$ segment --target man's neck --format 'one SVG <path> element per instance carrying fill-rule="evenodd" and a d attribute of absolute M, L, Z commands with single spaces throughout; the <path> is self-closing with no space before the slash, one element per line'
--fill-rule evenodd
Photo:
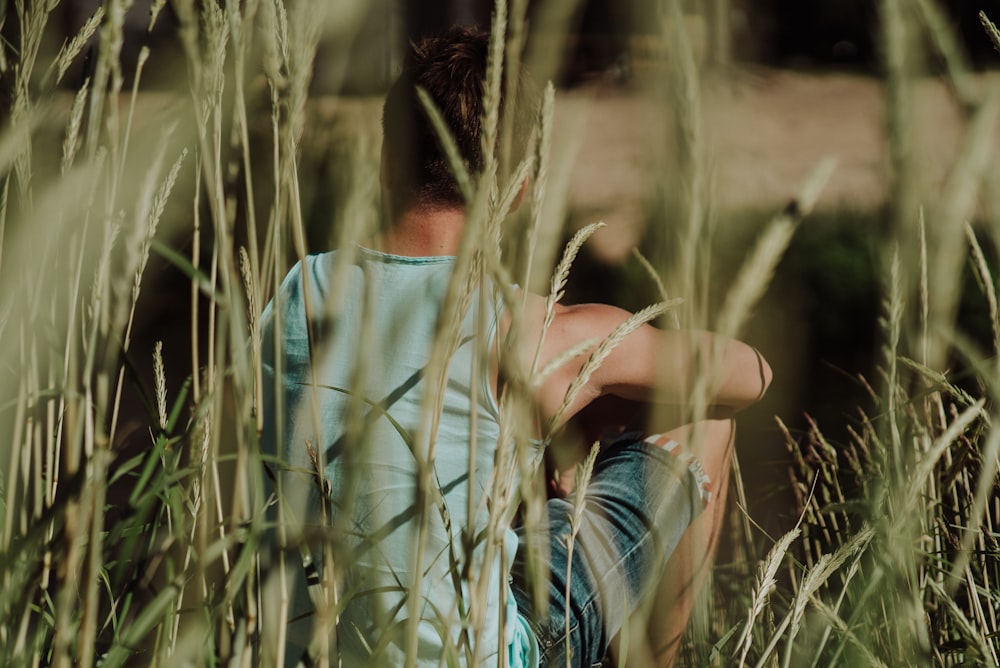
<path fill-rule="evenodd" d="M 397 255 L 414 257 L 427 256 L 452 256 L 458 253 L 465 221 L 464 209 L 460 207 L 443 207 L 439 208 L 421 207 L 407 210 L 395 218 L 391 226 L 376 238 L 375 245 L 378 250 Z"/>

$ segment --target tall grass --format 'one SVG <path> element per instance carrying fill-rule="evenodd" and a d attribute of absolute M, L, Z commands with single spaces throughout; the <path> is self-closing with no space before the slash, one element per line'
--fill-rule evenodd
<path fill-rule="evenodd" d="M 281 462 L 261 450 L 260 314 L 293 261 L 312 251 L 304 194 L 315 175 L 303 171 L 311 115 L 310 80 L 319 42 L 335 44 L 333 70 L 346 66 L 346 47 L 364 20 L 367 3 L 171 3 L 184 62 L 174 87 L 157 97 L 142 92 L 142 72 L 159 58 L 155 48 L 140 51 L 128 89 L 122 59 L 127 1 L 109 0 L 55 54 L 46 51 L 57 3 L 14 0 L 8 23 L 20 41 L 1 46 L 10 95 L 0 142 L 0 444 L 0 655 L 15 665 L 278 664 L 287 651 L 295 601 L 289 574 L 322 564 L 311 591 L 306 645 L 316 663 L 336 663 L 336 618 L 343 594 L 337 516 L 315 537 L 302 524 L 296 489 L 284 487 Z M 784 429 L 801 518 L 784 536 L 764 537 L 750 516 L 738 520 L 731 570 L 747 576 L 728 590 L 710 587 L 680 655 L 684 665 L 997 665 L 1000 563 L 997 467 L 1000 438 L 993 429 L 1000 325 L 991 255 L 1000 241 L 996 219 L 969 228 L 992 171 L 1000 90 L 992 78 L 973 76 L 932 0 L 882 0 L 889 156 L 893 172 L 893 240 L 884 255 L 883 347 L 878 376 L 863 381 L 876 410 L 857 414 L 847 443 L 830 443 L 819 423 L 802 435 Z M 573 240 L 557 265 L 568 147 L 553 145 L 554 90 L 548 88 L 539 107 L 537 139 L 521 157 L 496 149 L 517 144 L 496 105 L 501 90 L 516 90 L 499 64 L 527 61 L 537 73 L 555 72 L 551 43 L 526 31 L 527 2 L 496 5 L 489 75 L 484 174 L 461 174 L 470 218 L 427 373 L 437 391 L 458 342 L 458 326 L 477 292 L 491 285 L 504 294 L 515 325 L 505 346 L 516 346 L 521 305 L 512 285 L 547 286 L 550 308 L 561 299 L 576 253 L 594 227 Z M 824 164 L 759 238 L 717 317 L 710 314 L 707 286 L 713 275 L 710 236 L 725 223 L 715 206 L 701 123 L 700 74 L 684 30 L 682 2 L 663 2 L 663 38 L 670 46 L 667 92 L 673 106 L 677 152 L 653 182 L 679 233 L 665 234 L 666 221 L 646 241 L 646 265 L 663 303 L 639 312 L 627 327 L 669 311 L 676 325 L 709 326 L 738 337 L 828 172 Z M 508 347 L 500 358 L 508 378 L 483 564 L 503 550 L 503 533 L 519 505 L 524 522 L 542 522 L 542 493 L 533 474 L 528 395 L 550 369 L 519 368 Z M 940 193 L 920 190 L 915 85 L 922 63 L 938 58 L 966 117 L 962 144 Z M 334 204 L 336 246 L 348 249 L 378 228 L 377 154 L 370 134 L 349 138 L 340 172 L 353 175 Z M 418 556 L 429 521 L 450 521 L 433 474 L 442 393 L 431 391 L 412 448 L 417 466 L 422 528 L 414 538 Z M 956 327 L 957 285 L 969 261 L 982 293 L 994 339 L 982 350 Z M 476 657 L 481 639 L 495 633 L 473 608 L 446 616 L 442 633 L 458 639 L 454 660 Z M 474 531 L 470 523 L 452 550 L 456 585 L 484 597 L 493 573 L 466 568 Z M 566 31 L 576 3 L 549 3 L 540 23 Z M 512 236 L 504 222 L 528 173 L 533 191 Z M 59 88 L 88 51 L 93 63 L 73 94 Z M 348 431 L 364 444 L 366 406 L 351 405 Z M 186 282 L 163 319 L 154 320 L 157 302 L 178 280 Z M 323 448 L 303 467 L 309 484 L 322 486 Z M 703 413 L 713 377 L 707 369 L 689 414 Z M 309 311 L 337 316 L 337 294 L 324 303 L 306 295 Z M 599 345 L 584 374 L 624 335 L 624 329 Z M 166 20 L 162 2 L 153 2 L 150 31 Z M 413 656 L 416 624 L 401 631 Z M 737 474 L 737 498 L 746 509 L 745 491 Z M 292 419 L 279 404 L 277 421 Z"/>
<path fill-rule="evenodd" d="M 793 462 L 792 483 L 802 515 L 798 526 L 779 540 L 762 561 L 748 617 L 742 603 L 727 602 L 747 619 L 738 624 L 722 613 L 726 603 L 715 598 L 710 629 L 687 649 L 694 664 L 731 657 L 742 665 L 997 665 L 996 616 L 1000 602 L 995 583 L 998 564 L 994 528 L 999 509 L 993 415 L 996 338 L 981 350 L 963 335 L 956 316 L 963 265 L 971 261 L 992 324 L 995 317 L 995 282 L 980 244 L 985 237 L 993 248 L 996 225 L 991 219 L 974 231 L 963 224 L 981 213 L 976 203 L 994 154 L 996 83 L 989 77 L 973 77 L 935 3 L 887 0 L 881 3 L 884 51 L 886 55 L 887 130 L 893 174 L 891 241 L 883 253 L 882 353 L 876 378 L 858 379 L 876 409 L 857 412 L 848 427 L 849 441 L 832 444 L 815 421 L 806 434 L 792 435 L 779 418 Z M 916 86 L 922 64 L 939 58 L 966 118 L 961 147 L 940 192 L 921 191 Z M 774 576 L 784 569 L 786 581 L 780 584 Z"/>

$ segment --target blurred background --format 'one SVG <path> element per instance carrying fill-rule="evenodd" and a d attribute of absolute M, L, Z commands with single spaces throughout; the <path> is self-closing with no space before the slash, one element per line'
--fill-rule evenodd
<path fill-rule="evenodd" d="M 692 35 L 705 62 L 714 67 L 753 64 L 769 66 L 876 73 L 879 69 L 877 3 L 865 0 L 685 0 Z M 335 79 L 320 59 L 317 63 L 314 86 L 318 92 L 366 92 L 382 90 L 390 80 L 407 38 L 436 32 L 455 23 L 488 25 L 493 3 L 489 0 L 373 0 L 367 4 L 353 38 L 351 71 Z M 660 31 L 657 3 L 634 0 L 582 0 L 570 4 L 529 0 L 529 20 L 544 24 L 546 9 L 560 4 L 560 17 L 569 15 L 571 35 L 562 49 L 561 84 L 573 84 L 602 71 L 628 78 L 630 66 L 650 58 Z M 991 3 L 971 0 L 951 0 L 941 4 L 973 62 L 981 68 L 996 63 L 997 57 L 979 22 L 978 11 L 989 11 Z M 163 17 L 151 35 L 146 35 L 152 0 L 138 0 L 128 9 L 123 67 L 132 70 L 140 45 L 173 39 L 177 18 Z M 62 23 L 62 30 L 50 29 L 50 38 L 75 34 L 101 3 L 96 0 L 62 0 L 51 20 Z M 143 78 L 146 85 L 156 85 L 156 66 L 169 73 L 172 64 L 160 58 Z M 7 22 L 6 31 L 14 30 L 11 20 Z M 171 15 L 169 3 L 163 12 Z"/>
<path fill-rule="evenodd" d="M 763 406 L 747 414 L 742 445 L 750 479 L 764 481 L 753 498 L 767 504 L 771 493 L 782 494 L 786 454 L 776 415 L 798 436 L 807 432 L 814 417 L 832 443 L 845 440 L 871 396 L 860 378 L 875 379 L 880 352 L 881 248 L 887 229 L 888 171 L 877 3 L 864 0 L 703 0 L 685 3 L 685 30 L 692 43 L 700 77 L 701 134 L 712 191 L 712 263 L 708 308 L 721 301 L 748 248 L 765 223 L 795 196 L 805 176 L 825 157 L 838 164 L 815 209 L 799 229 L 745 335 L 772 363 L 777 381 Z M 656 296 L 630 252 L 673 222 L 660 186 L 665 158 L 674 148 L 673 111 L 667 99 L 671 62 L 656 4 L 639 0 L 586 0 L 576 3 L 535 2 L 529 2 L 529 56 L 557 83 L 556 137 L 567 148 L 560 177 L 566 194 L 564 234 L 600 219 L 609 226 L 595 237 L 573 271 L 567 300 L 608 301 L 636 310 Z M 373 165 L 377 159 L 380 99 L 395 73 L 407 40 L 460 22 L 488 26 L 493 3 L 486 0 L 371 0 L 359 10 L 336 15 L 326 26 L 315 61 L 300 169 L 309 251 L 330 248 L 343 191 L 355 183 L 343 168 L 362 153 Z M 168 102 L 157 93 L 178 87 L 185 57 L 177 38 L 177 19 L 168 3 L 150 32 L 150 0 L 139 0 L 129 7 L 121 61 L 128 90 L 141 47 L 150 46 L 153 54 L 143 70 L 138 123 L 154 121 Z M 929 190 L 937 187 L 955 153 L 963 117 L 940 73 L 942 65 L 929 56 L 922 67 L 917 115 L 923 180 Z M 186 310 L 187 279 L 155 257 L 154 298 L 141 303 L 135 357 L 146 359 L 153 340 L 176 328 L 177 336 L 165 345 L 164 356 L 186 364 L 189 344 L 177 314 Z M 940 4 L 976 77 L 990 77 L 998 59 L 978 21 L 983 2 L 953 0 Z M 52 53 L 98 9 L 98 0 L 61 0 L 41 51 Z M 971 336 L 985 338 L 989 330 L 980 296 L 973 290 L 963 298 L 961 319 Z M 90 73 L 94 57 L 83 55 L 62 81 L 67 101 Z M 4 37 L 15 44 L 16 22 L 8 17 L 3 26 Z M 785 527 L 790 521 L 779 512 L 761 515 Z M 264 83 L 258 80 L 250 94 L 265 100 Z M 267 135 L 267 105 L 262 103 L 261 137 Z M 2 77 L 0 86 L 8 96 L 12 77 Z"/>

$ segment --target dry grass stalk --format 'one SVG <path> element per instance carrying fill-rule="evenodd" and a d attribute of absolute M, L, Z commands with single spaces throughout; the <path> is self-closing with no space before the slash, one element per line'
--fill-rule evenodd
<path fill-rule="evenodd" d="M 53 66 L 56 71 L 56 83 L 61 81 L 69 67 L 79 54 L 88 41 L 92 38 L 103 19 L 105 14 L 103 6 L 99 6 L 95 12 L 84 24 L 76 35 L 69 42 L 65 42 L 56 57 Z"/>
<path fill-rule="evenodd" d="M 79 136 L 81 123 L 87 96 L 89 79 L 84 82 L 76 95 L 71 109 L 70 120 L 63 146 L 63 158 L 61 168 L 63 175 L 72 166 L 79 147 Z"/>
<path fill-rule="evenodd" d="M 759 565 L 757 578 L 747 619 L 737 645 L 737 649 L 739 653 L 738 666 L 745 665 L 752 640 L 752 630 L 754 623 L 766 606 L 768 598 L 777 583 L 775 577 L 783 559 L 793 541 L 797 539 L 801 532 L 796 528 L 782 536 L 771 549 L 766 557 Z"/>
<path fill-rule="evenodd" d="M 157 341 L 154 347 L 153 359 L 154 365 L 155 392 L 157 409 L 158 425 L 160 430 L 166 430 L 167 426 L 166 382 L 162 353 L 162 341 Z"/>
<path fill-rule="evenodd" d="M 823 555 L 817 563 L 806 575 L 798 589 L 790 616 L 790 624 L 786 640 L 784 659 L 782 665 L 786 667 L 791 665 L 793 642 L 798 632 L 808 602 L 815 598 L 816 593 L 843 565 L 850 557 L 855 557 L 853 565 L 858 563 L 859 556 L 867 547 L 875 534 L 874 528 L 863 527 L 832 555 Z"/>
<path fill-rule="evenodd" d="M 956 33 L 949 24 L 949 20 L 941 6 L 931 0 L 915 0 L 915 7 L 921 18 L 931 40 L 943 60 L 948 78 L 953 87 L 957 101 L 967 109 L 979 102 L 980 95 L 972 83 L 971 71 L 964 52 Z"/>
<path fill-rule="evenodd" d="M 690 37 L 687 33 L 683 7 L 679 0 L 670 0 L 665 4 L 661 17 L 660 31 L 665 43 L 670 45 L 669 92 L 674 110 L 674 129 L 677 145 L 674 169 L 679 178 L 678 202 L 681 225 L 681 255 L 678 271 L 682 283 L 678 292 L 689 297 L 688 308 L 696 306 L 691 298 L 699 288 L 696 281 L 704 277 L 699 270 L 699 256 L 704 252 L 703 243 L 707 237 L 706 228 L 708 221 L 706 210 L 710 203 L 699 74 Z M 692 317 L 681 320 L 691 322 Z"/>
<path fill-rule="evenodd" d="M 648 259 L 637 249 L 633 247 L 632 252 L 633 256 L 639 261 L 640 265 L 653 281 L 657 288 L 661 301 L 669 301 L 670 299 L 668 292 L 662 278 L 659 273 Z M 680 321 L 676 311 L 672 310 L 669 313 L 668 323 L 674 329 L 680 329 Z"/>
<path fill-rule="evenodd" d="M 534 372 L 537 368 L 540 354 L 545 340 L 546 334 L 553 320 L 555 312 L 555 306 L 562 298 L 571 267 L 584 243 L 598 230 L 605 225 L 601 222 L 590 224 L 576 232 L 564 249 L 562 258 L 551 275 L 549 291 L 545 301 L 545 316 L 530 371 Z"/>
<path fill-rule="evenodd" d="M 984 11 L 980 11 L 978 15 L 987 35 L 996 49 L 1000 50 L 1000 32 Z"/>
<path fill-rule="evenodd" d="M 118 123 L 125 1 L 110 0 L 55 57 L 55 80 L 62 80 L 89 34 L 99 35 L 94 77 L 78 92 L 68 117 L 59 184 L 41 198 L 33 174 L 33 134 L 44 106 L 27 85 L 53 3 L 14 2 L 25 30 L 17 68 L 15 124 L 0 137 L 0 164 L 6 173 L 0 205 L 0 268 L 5 274 L 0 330 L 10 342 L 2 363 L 17 372 L 4 422 L 3 553 L 13 565 L 1 569 L 0 646 L 16 661 L 69 665 L 75 655 L 117 666 L 133 658 L 132 648 L 151 644 L 156 661 L 201 659 L 203 636 L 186 625 L 188 607 L 211 621 L 211 655 L 221 662 L 250 661 L 248 646 L 260 640 L 261 657 L 284 653 L 288 595 L 271 576 L 285 568 L 283 551 L 272 569 L 235 558 L 260 546 L 259 476 L 260 386 L 253 359 L 259 309 L 282 279 L 289 247 L 300 257 L 306 250 L 298 158 L 311 66 L 323 21 L 312 21 L 313 3 L 289 11 L 279 2 L 201 6 L 175 2 L 192 83 L 192 132 L 197 138 L 191 260 L 192 399 L 169 406 L 162 346 L 155 347 L 153 426 L 164 436 L 152 461 L 166 469 L 171 449 L 193 448 L 191 469 L 174 468 L 170 480 L 155 477 L 130 503 L 150 512 L 149 525 L 171 538 L 121 554 L 149 557 L 141 582 L 159 590 L 142 602 L 111 591 L 116 533 L 137 528 L 103 518 L 113 475 L 125 475 L 108 458 L 123 385 L 119 357 L 130 345 L 143 273 L 167 197 L 188 170 L 180 161 L 164 175 L 155 153 L 146 180 L 132 181 L 140 134 L 137 75 L 125 124 Z M 789 664 L 796 633 L 822 628 L 822 640 L 811 659 L 814 666 L 852 654 L 873 665 L 922 657 L 910 649 L 963 642 L 969 659 L 996 664 L 995 541 L 997 509 L 994 478 L 998 441 L 982 402 L 995 399 L 995 383 L 985 383 L 982 399 L 940 372 L 935 349 L 906 357 L 911 336 L 907 297 L 918 287 L 922 341 L 953 329 L 949 303 L 936 292 L 958 277 L 964 226 L 987 165 L 998 94 L 975 100 L 958 50 L 931 3 L 883 0 L 898 235 L 902 238 L 917 217 L 919 170 L 912 150 L 916 29 L 928 29 L 963 103 L 974 109 L 963 145 L 922 247 L 920 284 L 905 272 L 916 252 L 901 242 L 889 286 L 885 390 L 879 397 L 888 417 L 862 417 L 847 446 L 829 442 L 815 423 L 802 445 L 786 434 L 798 473 L 794 486 L 804 508 L 801 547 L 806 570 L 793 566 L 783 631 L 775 636 Z M 524 288 L 547 266 L 553 232 L 542 223 L 559 219 L 565 178 L 551 134 L 554 94 L 550 87 L 543 104 L 535 161 L 498 165 L 494 148 L 509 145 L 508 128 L 490 104 L 487 175 L 470 179 L 470 232 L 442 321 L 431 372 L 443 368 L 453 349 L 453 326 L 488 275 L 510 305 L 511 285 L 493 241 L 522 176 L 535 169 L 530 229 L 522 244 Z M 675 106 L 685 155 L 683 281 L 698 283 L 707 270 L 704 238 L 712 207 L 701 149 L 698 78 L 681 41 Z M 485 549 L 500 550 L 500 537 L 520 497 L 533 523 L 542 497 L 525 479 L 533 464 L 523 424 L 530 391 L 554 366 L 512 374 L 511 393 L 505 400 L 503 459 L 494 478 L 496 508 Z M 755 656 L 761 618 L 781 613 L 779 598 L 768 593 L 793 539 L 785 537 L 763 564 L 743 610 L 719 609 L 717 626 L 743 630 L 731 655 L 745 661 L 778 661 L 773 649 Z M 794 226 L 783 222 L 765 236 L 719 321 L 732 334 L 741 330 Z M 266 174 L 252 175 L 250 157 L 257 151 L 244 81 L 253 81 L 253 51 L 260 45 L 271 101 L 271 160 Z M 526 3 L 502 4 L 491 50 L 490 101 L 503 85 L 500 58 L 519 59 Z M 326 558 L 316 647 L 318 659 L 334 661 L 336 645 L 326 637 L 336 613 L 339 567 Z M 420 445 L 425 512 L 443 514 L 433 473 L 436 398 L 430 399 Z M 366 236 L 377 182 L 372 177 L 345 207 L 359 223 L 338 229 L 341 246 Z M 986 295 L 995 346 L 1000 345 L 994 290 L 983 242 L 967 231 L 976 271 Z M 263 243 L 258 247 L 253 199 L 258 179 L 275 183 Z M 450 618 L 464 640 L 454 657 L 475 655 L 479 635 L 496 632 L 475 619 Z M 549 310 L 561 298 L 580 239 L 571 244 L 550 285 Z M 229 496 L 220 469 L 227 429 L 233 433 L 237 479 Z M 292 517 L 279 523 L 280 548 L 295 552 L 302 544 Z M 886 517 L 869 540 L 854 509 L 861 505 Z M 203 266 L 201 218 L 206 212 L 215 238 L 209 266 Z M 36 547 L 44 560 L 38 581 L 16 560 Z M 68 266 L 58 277 L 43 277 L 20 256 Z M 594 343 L 584 377 L 625 331 Z M 236 248 L 237 211 L 247 211 L 247 248 Z M 703 292 L 681 290 L 692 315 L 705 307 Z M 237 193 L 226 146 L 237 155 L 245 193 Z M 878 566 L 844 555 L 861 543 L 856 556 L 879 547 Z M 486 576 L 464 573 L 469 590 L 483 591 Z M 335 522 L 323 539 L 325 551 L 339 538 Z M 18 210 L 17 227 L 7 228 L 8 203 Z M 661 305 L 638 314 L 629 326 L 655 316 Z M 976 363 L 973 372 L 990 379 L 993 365 Z M 311 309 L 337 314 L 336 299 Z M 807 209 L 805 196 L 790 210 L 793 219 Z M 221 594 L 208 586 L 218 563 Z M 361 10 L 337 14 L 353 26 Z M 165 1 L 156 0 L 150 15 L 152 27 Z M 931 600 L 943 614 L 926 623 Z M 144 50 L 136 69 L 159 56 Z M 819 599 L 824 589 L 835 597 L 830 606 Z M 222 92 L 236 88 L 232 107 Z M 506 17 L 510 38 L 499 39 Z M 61 241 L 38 243 L 42 233 Z M 455 546 L 455 568 L 465 567 Z M 62 235 L 77 220 L 82 229 Z"/>
<path fill-rule="evenodd" d="M 981 183 L 993 154 L 990 148 L 994 141 L 997 119 L 1000 114 L 1000 86 L 991 86 L 972 116 L 955 161 L 948 174 L 933 217 L 934 225 L 929 228 L 932 253 L 929 259 L 931 321 L 936 323 L 947 338 L 950 329 L 944 326 L 955 321 L 960 269 L 965 260 L 963 235 L 961 229 L 974 214 Z M 936 343 L 932 339 L 931 366 L 940 366 L 943 361 L 944 341 Z"/>
<path fill-rule="evenodd" d="M 566 668 L 571 668 L 573 657 L 570 632 L 571 614 L 570 615 L 573 553 L 577 537 L 582 525 L 583 516 L 586 509 L 586 490 L 592 475 L 595 462 L 600 450 L 600 442 L 595 442 L 591 448 L 589 454 L 577 467 L 575 473 L 572 512 L 570 520 L 570 534 L 561 538 L 567 543 L 567 562 L 566 585 L 564 594 L 566 602 L 564 613 L 565 617 Z"/>
<path fill-rule="evenodd" d="M 527 241 L 521 283 L 526 292 L 532 288 L 532 274 L 536 248 L 538 244 L 538 235 L 543 226 L 543 222 L 545 195 L 547 191 L 550 165 L 552 158 L 552 128 L 555 91 L 551 81 L 546 84 L 537 120 L 538 136 L 535 146 L 535 172 L 532 179 L 532 193 L 529 226 L 525 234 Z"/>
<path fill-rule="evenodd" d="M 893 223 L 901 239 L 906 239 L 908 230 L 914 224 L 919 206 L 919 189 L 922 182 L 919 163 L 914 159 L 916 144 L 914 129 L 916 125 L 915 113 L 918 108 L 915 91 L 915 75 L 917 54 L 915 25 L 906 11 L 907 7 L 905 0 L 882 0 L 879 4 L 881 34 L 887 75 L 886 86 L 889 155 L 892 173 L 892 190 L 889 201 L 893 203 Z"/>
<path fill-rule="evenodd" d="M 994 280 L 982 248 L 971 225 L 965 224 L 966 236 L 971 247 L 974 273 L 980 289 L 986 298 L 989 311 L 989 317 L 993 338 L 993 347 L 994 351 L 1000 351 L 1000 309 L 997 298 Z"/>
<path fill-rule="evenodd" d="M 607 358 L 614 349 L 630 334 L 644 324 L 648 323 L 675 306 L 677 302 L 661 302 L 647 307 L 635 313 L 615 328 L 597 347 L 591 354 L 569 386 L 562 403 L 550 419 L 546 430 L 547 434 L 553 434 L 562 422 L 563 416 L 594 373 Z"/>

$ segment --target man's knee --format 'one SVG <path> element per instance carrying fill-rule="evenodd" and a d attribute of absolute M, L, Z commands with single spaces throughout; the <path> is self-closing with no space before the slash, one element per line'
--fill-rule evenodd
<path fill-rule="evenodd" d="M 733 450 L 735 431 L 735 421 L 731 418 L 723 419 L 707 419 L 683 425 L 661 435 L 679 443 L 683 450 L 699 461 L 704 470 L 711 479 L 721 484 L 727 476 Z"/>

